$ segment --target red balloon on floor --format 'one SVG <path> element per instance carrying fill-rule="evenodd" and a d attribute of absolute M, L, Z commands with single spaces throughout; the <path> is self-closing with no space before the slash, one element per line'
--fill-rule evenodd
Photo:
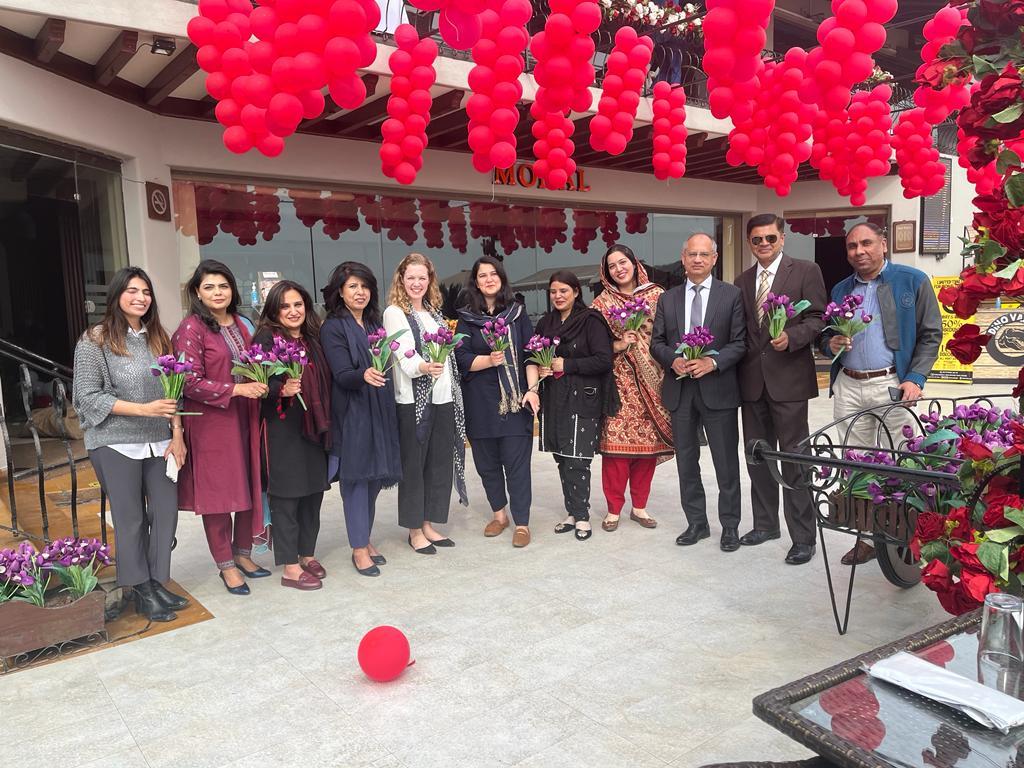
<path fill-rule="evenodd" d="M 408 640 L 400 630 L 391 626 L 378 626 L 365 634 L 359 645 L 357 657 L 360 667 L 369 678 L 378 682 L 386 682 L 396 679 L 410 663 L 410 648 Z"/>

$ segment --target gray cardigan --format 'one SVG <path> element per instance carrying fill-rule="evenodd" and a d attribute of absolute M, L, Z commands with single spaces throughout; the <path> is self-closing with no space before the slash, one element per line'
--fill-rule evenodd
<path fill-rule="evenodd" d="M 146 335 L 129 333 L 126 338 L 127 356 L 114 355 L 105 344 L 102 348 L 89 339 L 87 334 L 76 345 L 74 360 L 73 403 L 78 413 L 84 432 L 86 450 L 117 444 L 132 444 L 164 441 L 171 437 L 170 423 L 166 418 L 113 415 L 111 411 L 117 400 L 138 403 L 144 403 L 163 398 L 163 389 L 157 377 L 153 375 L 150 367 L 157 359 L 149 349 Z"/>

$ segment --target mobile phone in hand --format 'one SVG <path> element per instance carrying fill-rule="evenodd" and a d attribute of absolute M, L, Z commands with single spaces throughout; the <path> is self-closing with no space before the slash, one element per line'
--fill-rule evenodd
<path fill-rule="evenodd" d="M 888 391 L 890 398 L 893 402 L 900 402 L 903 398 L 903 391 L 898 387 L 892 387 L 888 387 Z"/>

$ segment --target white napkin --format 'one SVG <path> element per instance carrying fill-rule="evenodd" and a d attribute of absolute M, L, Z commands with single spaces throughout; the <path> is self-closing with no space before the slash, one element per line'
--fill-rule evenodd
<path fill-rule="evenodd" d="M 1005 734 L 1013 727 L 1024 724 L 1024 702 L 1018 699 L 938 666 L 906 652 L 899 652 L 864 669 L 868 674 L 949 706 L 962 712 L 985 727 L 997 729 Z"/>
<path fill-rule="evenodd" d="M 177 482 L 179 471 L 176 461 L 172 453 L 166 457 L 166 476 L 174 482 Z"/>

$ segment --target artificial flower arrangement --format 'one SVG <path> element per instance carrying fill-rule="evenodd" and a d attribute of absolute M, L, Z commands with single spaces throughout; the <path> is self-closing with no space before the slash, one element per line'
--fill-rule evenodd
<path fill-rule="evenodd" d="M 528 362 L 532 362 L 541 367 L 551 368 L 552 363 L 555 356 L 555 349 L 560 343 L 560 337 L 554 337 L 553 339 L 535 334 L 530 338 L 525 346 L 525 351 L 531 353 L 527 360 Z"/>
<path fill-rule="evenodd" d="M 384 374 L 395 364 L 394 355 L 400 347 L 398 337 L 405 333 L 407 329 L 401 329 L 389 336 L 384 328 L 379 328 L 367 336 L 372 367 L 377 371 Z M 411 349 L 405 356 L 410 357 L 416 353 Z"/>
<path fill-rule="evenodd" d="M 180 403 L 183 396 L 183 389 L 187 378 L 194 375 L 193 364 L 185 360 L 182 352 L 177 358 L 173 355 L 169 354 L 158 357 L 155 363 L 150 366 L 152 375 L 159 378 L 165 398 Z M 177 410 L 176 415 L 201 415 L 198 413 L 191 413 Z"/>
<path fill-rule="evenodd" d="M 103 567 L 111 563 L 109 547 L 97 539 L 67 537 L 50 542 L 41 552 L 29 541 L 23 541 L 16 548 L 0 550 L 0 604 L 9 601 L 21 601 L 44 607 L 51 580 L 55 574 L 63 586 L 61 591 L 68 594 L 72 601 L 77 600 L 96 589 L 98 583 L 97 574 Z"/>
<path fill-rule="evenodd" d="M 702 32 L 702 19 L 700 6 L 692 3 L 678 4 L 670 1 L 663 4 L 659 4 L 650 0 L 600 0 L 603 17 L 608 21 L 617 22 L 625 22 L 633 26 L 643 26 L 663 28 L 665 32 L 674 37 L 689 36 L 695 38 L 700 37 Z"/>
<path fill-rule="evenodd" d="M 777 339 L 782 333 L 787 321 L 809 308 L 811 303 L 807 300 L 800 300 L 794 304 L 788 296 L 784 294 L 777 295 L 769 292 L 762 306 L 763 311 L 769 320 L 769 334 L 771 339 Z"/>
<path fill-rule="evenodd" d="M 488 320 L 483 324 L 482 335 L 485 342 L 492 351 L 498 351 L 503 352 L 509 348 L 511 344 L 510 337 L 510 329 L 503 317 L 499 317 L 492 321 Z"/>
<path fill-rule="evenodd" d="M 283 374 L 290 378 L 300 379 L 304 369 L 309 362 L 305 348 L 298 341 L 289 341 L 276 334 L 273 339 L 273 346 L 269 352 L 258 344 L 251 345 L 249 349 L 242 352 L 234 363 L 231 371 L 232 375 L 238 375 L 251 381 L 267 385 L 270 378 L 276 375 Z M 296 396 L 305 411 L 306 406 L 300 394 Z"/>
<path fill-rule="evenodd" d="M 862 294 L 848 294 L 839 302 L 830 302 L 826 307 L 822 317 L 826 323 L 826 329 L 831 329 L 840 335 L 851 339 L 862 331 L 873 322 L 873 317 L 861 309 L 864 299 Z M 845 350 L 841 350 L 834 356 L 833 361 Z"/>
<path fill-rule="evenodd" d="M 642 328 L 651 315 L 650 307 L 645 299 L 638 297 L 626 301 L 620 306 L 613 306 L 606 309 L 605 314 L 609 321 L 618 325 L 624 332 L 637 331 Z"/>
<path fill-rule="evenodd" d="M 696 326 L 690 331 L 682 335 L 680 342 L 675 351 L 676 355 L 682 355 L 684 359 L 693 360 L 718 355 L 717 350 L 709 349 L 710 345 L 714 343 L 714 335 L 704 326 Z M 685 378 L 687 373 L 676 377 L 678 379 Z"/>

